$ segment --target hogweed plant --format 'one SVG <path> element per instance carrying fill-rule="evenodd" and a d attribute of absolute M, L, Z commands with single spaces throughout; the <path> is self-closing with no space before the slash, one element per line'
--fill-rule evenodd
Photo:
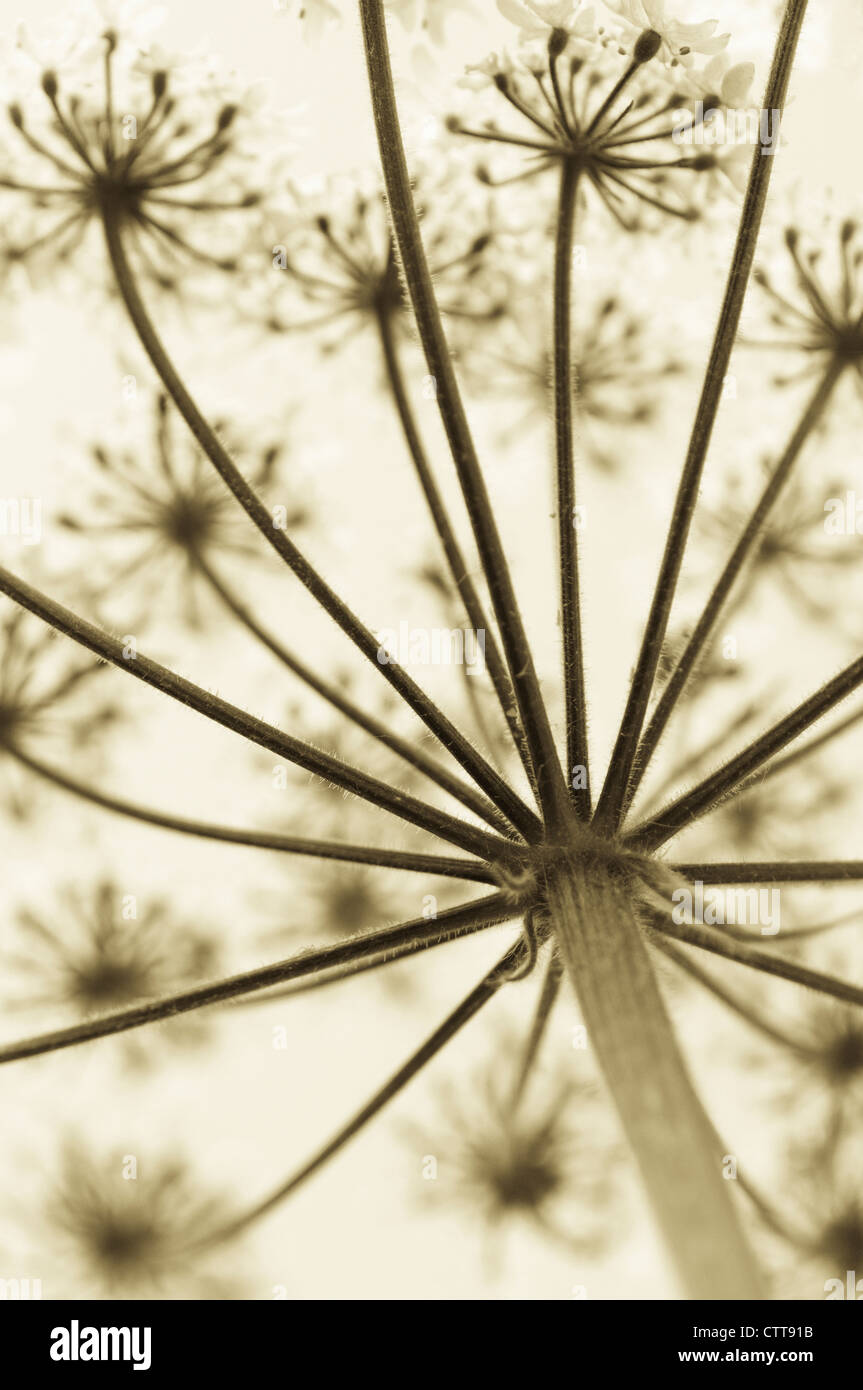
<path fill-rule="evenodd" d="M 776 573 L 808 599 L 793 621 L 824 623 L 832 584 L 855 564 L 853 542 L 811 537 L 820 499 L 798 479 L 846 385 L 863 374 L 863 308 L 857 223 L 849 215 L 830 244 L 790 227 L 781 271 L 756 257 L 807 0 L 786 0 L 761 100 L 752 63 L 732 60 L 717 22 L 682 23 L 658 0 L 498 0 L 507 46 L 473 58 L 420 154 L 407 154 L 391 61 L 387 11 L 410 33 L 438 43 L 479 8 L 455 3 L 305 2 L 278 6 L 324 49 L 339 22 L 360 24 L 381 175 L 307 181 L 284 172 L 280 136 L 251 95 L 209 63 L 170 58 L 118 18 L 63 35 L 48 59 L 23 41 L 8 48 L 13 81 L 0 148 L 4 267 L 71 277 L 98 262 L 121 352 L 134 334 L 151 373 L 132 443 L 93 440 L 92 485 L 58 509 L 56 533 L 99 597 L 130 616 L 142 605 L 184 632 L 196 662 L 219 645 L 199 614 L 204 595 L 241 640 L 256 639 L 287 718 L 273 724 L 163 663 L 22 573 L 4 567 L 0 741 L 7 765 L 109 815 L 223 847 L 242 846 L 287 864 L 287 894 L 312 882 L 308 920 L 257 931 L 259 950 L 311 934 L 310 947 L 233 975 L 218 975 L 224 944 L 157 897 L 120 921 L 121 884 L 107 868 L 89 891 L 79 878 L 50 911 L 18 903 L 16 1020 L 24 1007 L 72 1009 L 74 1021 L 4 1043 L 0 1062 L 22 1062 L 119 1034 L 145 1043 L 160 1022 L 207 1014 L 256 1027 L 250 1004 L 289 1003 L 400 962 L 421 982 L 419 955 L 513 923 L 509 945 L 426 1038 L 326 1141 L 261 1197 L 212 1198 L 183 1160 L 157 1159 L 142 1187 L 126 1190 L 87 1142 L 65 1140 L 43 1217 L 102 1289 L 208 1289 L 213 1258 L 289 1202 L 496 998 L 535 991 L 532 1019 L 447 1104 L 439 1155 L 456 1203 L 496 1231 L 515 1214 L 554 1242 L 574 1270 L 613 1244 L 620 1140 L 596 1119 L 599 1080 L 684 1298 L 770 1298 L 790 1260 L 818 1270 L 804 1298 L 861 1259 L 859 1205 L 847 1183 L 859 1126 L 862 997 L 850 948 L 821 970 L 809 953 L 825 933 L 847 944 L 856 919 L 809 897 L 781 931 L 772 895 L 863 881 L 863 860 L 783 857 L 783 816 L 829 817 L 844 801 L 830 779 L 810 781 L 795 813 L 782 789 L 860 719 L 837 708 L 863 684 L 859 654 L 792 708 L 774 688 L 754 694 L 742 658 L 716 646 L 731 615 L 738 626 Z M 203 408 L 162 338 L 161 317 L 199 274 L 220 284 L 202 314 L 231 315 L 281 361 L 280 382 L 329 372 L 336 356 L 361 349 L 378 373 L 365 387 L 394 412 L 391 438 L 371 413 L 355 427 L 376 433 L 372 488 L 409 477 L 431 523 L 413 568 L 419 610 L 438 609 L 448 626 L 430 633 L 388 610 L 386 640 L 312 558 L 329 530 L 298 487 L 293 433 Z M 680 390 L 682 353 L 660 335 L 664 306 L 635 313 L 627 290 L 645 244 L 666 246 L 672 259 L 726 220 L 739 202 L 720 306 L 642 635 L 607 764 L 597 754 L 584 637 L 582 424 L 600 421 L 603 494 L 663 483 L 641 464 L 665 430 L 664 390 Z M 224 823 L 101 789 L 77 757 L 109 725 L 134 681 L 238 737 L 296 793 L 290 814 L 268 807 L 263 825 Z M 707 992 L 816 1099 L 826 1117 L 816 1154 L 788 1156 L 788 1187 L 766 1193 L 719 1131 L 690 1073 L 676 1017 Z M 544 400 L 552 421 L 556 579 L 562 665 L 540 672 L 493 499 L 510 464 L 478 454 L 474 384 L 480 378 L 530 412 Z M 766 347 L 788 356 L 809 393 L 785 443 L 736 451 L 740 485 L 703 514 L 698 499 L 737 341 L 750 284 Z M 367 683 L 311 652 L 291 613 L 301 588 L 364 659 Z M 612 245 L 614 290 L 581 304 L 576 252 Z M 691 530 L 700 554 L 720 552 L 706 600 L 680 581 Z M 565 1007 L 581 1017 L 571 1055 L 547 1077 L 548 1041 Z M 778 979 L 805 993 L 798 1020 L 777 1020 L 771 988 Z M 521 436 L 510 484 L 540 485 L 536 455 Z M 453 665 L 448 714 L 420 667 Z M 745 145 L 716 137 L 736 116 L 755 134 Z M 841 1175 L 827 1197 L 812 1171 Z M 749 858 L 761 843 L 776 844 L 778 858 Z M 701 857 L 674 848 L 685 831 Z M 280 589 L 278 564 L 300 584 Z M 362 531 L 350 559 L 362 568 Z"/>

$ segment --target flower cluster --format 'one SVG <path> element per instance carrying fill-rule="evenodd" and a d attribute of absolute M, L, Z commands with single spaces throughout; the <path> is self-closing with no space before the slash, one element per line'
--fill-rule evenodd
<path fill-rule="evenodd" d="M 657 417 L 662 382 L 684 370 L 682 362 L 672 354 L 655 348 L 655 336 L 644 318 L 628 307 L 616 293 L 595 297 L 579 316 L 577 364 L 573 392 L 588 459 L 605 472 L 618 472 L 631 452 L 631 444 L 621 429 L 648 424 Z M 547 419 L 553 391 L 553 346 L 550 326 L 536 312 L 536 303 L 548 302 L 550 292 L 543 281 L 509 303 L 487 348 L 480 347 L 470 364 L 479 383 L 491 394 L 513 395 L 525 405 L 523 424 L 532 419 Z"/>
<path fill-rule="evenodd" d="M 440 1096 L 441 1127 L 424 1127 L 418 1137 L 438 1164 L 439 1196 L 469 1209 L 492 1238 L 500 1238 L 513 1222 L 527 1222 L 534 1230 L 579 1255 L 596 1254 L 607 1245 L 611 1232 L 607 1210 L 617 1182 L 619 1151 L 604 1131 L 602 1099 L 594 1084 L 567 1076 L 549 1085 L 545 1094 L 516 1098 L 507 1090 L 506 1071 L 497 1066 L 479 1072 L 457 1097 L 451 1087 Z"/>
<path fill-rule="evenodd" d="M 82 659 L 57 640 L 56 633 L 29 616 L 22 608 L 4 605 L 5 611 L 0 622 L 0 753 L 7 755 L 6 762 L 26 761 L 29 755 L 50 752 L 59 739 L 67 750 L 71 743 L 79 753 L 89 748 L 120 719 L 120 711 L 114 699 L 95 687 L 95 678 L 105 667 L 99 659 Z M 16 818 L 23 818 L 30 809 L 30 798 L 13 780 L 6 797 L 8 808 Z"/>
<path fill-rule="evenodd" d="M 164 1297 L 214 1298 L 231 1296 L 234 1290 L 207 1268 L 207 1250 L 201 1248 L 209 1232 L 226 1223 L 230 1210 L 224 1198 L 203 1188 L 200 1178 L 183 1158 L 167 1157 L 140 1163 L 134 1155 L 96 1156 L 78 1140 L 72 1137 L 64 1147 L 44 1211 L 63 1262 L 64 1277 L 74 1270 L 79 1281 L 98 1296 L 119 1298 Z"/>
<path fill-rule="evenodd" d="M 215 75 L 210 65 L 176 64 L 158 49 L 141 47 L 123 31 L 108 26 L 97 42 L 69 39 L 60 54 L 31 53 L 22 41 L 6 59 L 16 93 L 6 106 L 7 130 L 0 143 L 0 191 L 4 196 L 3 264 L 58 269 L 108 220 L 123 228 L 143 269 L 161 286 L 177 290 L 193 265 L 233 270 L 244 241 L 234 219 L 260 201 L 260 187 L 254 181 L 258 165 L 248 157 L 255 144 L 252 117 L 259 98 L 239 90 L 230 78 Z M 191 219 L 205 218 L 207 233 L 205 243 L 190 234 Z"/>
<path fill-rule="evenodd" d="M 804 364 L 796 371 L 777 379 L 780 384 L 804 379 L 823 371 L 830 360 L 850 367 L 859 390 L 863 388 L 863 241 L 857 217 L 846 217 L 837 222 L 829 217 L 816 234 L 792 223 L 784 229 L 785 265 L 778 263 L 768 271 L 763 264 L 755 268 L 754 277 L 767 299 L 772 336 L 759 345 L 795 353 Z M 824 247 L 832 245 L 832 251 L 825 255 Z"/>
<path fill-rule="evenodd" d="M 623 24 L 600 24 L 594 11 L 570 0 L 546 4 L 527 0 L 499 0 L 503 13 L 520 27 L 516 53 L 495 54 L 468 68 L 464 84 L 471 88 L 493 87 L 522 125 L 504 129 L 492 118 L 477 127 L 453 116 L 451 129 L 494 146 L 507 146 L 524 154 L 524 166 L 504 178 L 486 175 L 493 182 L 515 182 L 563 165 L 577 171 L 583 187 L 590 186 L 620 225 L 630 230 L 648 207 L 692 221 L 700 212 L 691 175 L 724 169 L 728 151 L 689 152 L 686 147 L 696 129 L 727 107 L 745 106 L 754 75 L 752 64 L 730 64 L 723 52 L 729 36 L 715 36 L 716 24 L 684 25 L 667 18 L 660 0 L 623 0 L 610 8 Z M 704 70 L 693 65 L 696 53 L 711 56 Z M 736 157 L 725 172 L 738 171 Z"/>
<path fill-rule="evenodd" d="M 273 265 L 282 275 L 275 297 L 269 284 L 263 319 L 272 331 L 335 330 L 323 339 L 329 349 L 382 316 L 402 324 L 409 308 L 392 240 L 383 190 L 377 178 L 328 179 L 323 189 L 292 184 L 284 212 L 275 214 L 271 224 Z M 493 321 L 502 313 L 514 253 L 512 243 L 489 196 L 476 182 L 472 166 L 450 150 L 426 151 L 414 171 L 414 194 L 422 223 L 425 246 L 443 310 L 452 320 Z"/>
<path fill-rule="evenodd" d="M 162 586 L 173 586 L 180 614 L 189 627 L 198 628 L 203 623 L 202 592 L 212 590 L 208 578 L 210 562 L 231 555 L 247 563 L 261 556 L 262 549 L 234 499 L 176 415 L 165 394 L 155 394 L 150 407 L 152 426 L 149 440 L 93 445 L 91 455 L 99 480 L 81 507 L 58 514 L 58 524 L 77 535 L 99 538 L 105 551 L 111 588 L 124 592 L 131 581 L 142 580 L 148 586 L 157 573 Z M 226 419 L 215 424 L 242 464 L 251 485 L 266 497 L 277 477 L 283 449 L 282 443 L 269 440 L 253 450 L 237 446 L 235 426 Z M 277 519 L 294 534 L 310 521 L 306 504 L 299 499 Z"/>
<path fill-rule="evenodd" d="M 139 902 L 107 878 L 90 886 L 66 885 L 50 913 L 21 908 L 18 917 L 22 943 L 15 957 L 24 989 L 22 1002 L 32 1007 L 47 1006 L 65 1009 L 84 1018 L 168 994 L 213 976 L 217 972 L 219 952 L 212 940 L 176 918 L 166 902 L 160 899 Z M 198 1015 L 174 1019 L 167 1030 L 175 1041 L 197 1040 L 202 1034 Z M 123 1039 L 125 1057 L 137 1066 L 146 1062 L 152 1054 L 134 1032 Z"/>

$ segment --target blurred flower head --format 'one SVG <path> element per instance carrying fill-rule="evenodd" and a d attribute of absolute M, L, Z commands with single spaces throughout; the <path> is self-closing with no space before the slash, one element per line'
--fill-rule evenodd
<path fill-rule="evenodd" d="M 125 895 L 119 884 L 107 878 L 87 887 L 67 883 L 49 910 L 19 909 L 20 946 L 11 959 L 20 978 L 19 1001 L 28 1007 L 51 1006 L 67 1010 L 82 1018 L 125 1008 L 129 1005 L 169 994 L 217 974 L 219 951 L 213 940 L 177 918 L 163 899 L 151 899 L 139 903 L 134 895 Z M 178 1043 L 202 1037 L 202 1015 L 194 1014 L 171 1020 L 160 1033 Z M 139 1066 L 151 1058 L 153 1049 L 132 1032 L 123 1038 L 126 1059 Z"/>
<path fill-rule="evenodd" d="M 383 316 L 400 323 L 409 307 L 392 239 L 383 189 L 377 177 L 329 178 L 320 192 L 316 186 L 291 185 L 286 213 L 272 216 L 273 266 L 281 273 L 275 296 L 268 284 L 263 319 L 274 332 L 324 329 L 323 343 L 328 350 L 343 344 L 347 337 Z M 414 171 L 414 195 L 422 226 L 425 247 L 443 311 L 454 321 L 492 321 L 502 312 L 508 275 L 516 254 L 486 190 L 477 182 L 472 166 L 451 150 L 427 153 Z"/>
<path fill-rule="evenodd" d="M 627 427 L 647 424 L 655 419 L 661 402 L 661 384 L 682 370 L 682 364 L 671 354 L 655 347 L 655 336 L 644 319 L 624 304 L 616 293 L 595 298 L 581 311 L 576 346 L 577 365 L 572 386 L 580 423 L 586 426 L 583 443 L 589 460 L 608 474 L 622 470 L 633 449 Z M 546 421 L 553 402 L 553 344 L 550 324 L 536 312 L 536 303 L 550 302 L 550 289 L 541 282 L 510 302 L 487 346 L 480 348 L 468 365 L 479 386 L 490 393 L 500 393 L 525 403 L 522 424 L 531 419 Z"/>
<path fill-rule="evenodd" d="M 76 1271 L 79 1285 L 97 1296 L 117 1298 L 164 1297 L 207 1298 L 231 1296 L 232 1290 L 208 1270 L 207 1251 L 195 1249 L 211 1232 L 227 1223 L 229 1209 L 224 1197 L 208 1192 L 205 1184 L 183 1159 L 165 1157 L 155 1161 L 142 1160 L 139 1174 L 137 1157 L 129 1154 L 96 1157 L 79 1139 L 68 1139 L 60 1155 L 56 1175 L 46 1199 L 44 1215 L 51 1224 L 52 1235 L 64 1258 L 64 1275 Z"/>
<path fill-rule="evenodd" d="M 13 763 L 16 756 L 52 754 L 61 746 L 66 760 L 71 746 L 79 753 L 92 746 L 97 737 L 117 725 L 121 711 L 115 700 L 94 686 L 96 677 L 106 666 L 100 659 L 82 657 L 79 651 L 21 608 L 4 600 L 0 614 L 0 754 L 7 754 L 6 763 Z M 14 783 L 6 798 L 8 808 L 16 818 L 23 818 L 29 811 L 29 798 Z M 33 780 L 28 773 L 26 787 L 31 788 Z"/>
<path fill-rule="evenodd" d="M 607 1243 L 611 1233 L 609 1208 L 617 1181 L 620 1153 L 605 1131 L 602 1098 L 594 1085 L 568 1075 L 543 1088 L 541 1076 L 531 1080 L 541 1094 L 532 1092 L 514 1101 L 510 1068 L 497 1064 L 480 1072 L 456 1095 L 451 1087 L 441 1096 L 441 1128 L 424 1126 L 418 1138 L 437 1162 L 438 1180 L 434 1196 L 468 1208 L 491 1235 L 500 1235 L 512 1221 L 528 1222 L 541 1234 L 579 1254 L 598 1253 Z M 509 1063 L 517 1061 L 512 1046 L 505 1047 Z"/>
<path fill-rule="evenodd" d="M 828 622 L 839 632 L 844 618 L 835 601 L 833 586 L 836 579 L 858 567 L 860 556 L 856 535 L 832 534 L 825 522 L 829 498 L 844 499 L 845 487 L 840 478 L 829 478 L 816 488 L 802 473 L 793 474 L 763 524 L 739 581 L 740 601 L 762 583 L 777 585 L 795 609 L 817 623 Z M 704 509 L 700 522 L 701 535 L 708 541 L 719 542 L 721 554 L 736 542 L 750 518 L 754 503 L 751 495 L 752 477 L 736 471 L 727 475 L 723 493 L 716 503 Z M 777 463 L 765 456 L 755 480 L 765 484 Z"/>
<path fill-rule="evenodd" d="M 754 277 L 767 299 L 770 325 L 775 335 L 765 344 L 800 355 L 803 367 L 780 381 L 798 380 L 822 372 L 830 359 L 853 368 L 856 384 L 863 390 L 863 240 L 857 218 L 847 217 L 838 222 L 828 217 L 818 232 L 808 232 L 794 224 L 784 228 L 784 265 L 777 256 L 769 271 L 762 265 L 755 268 Z"/>
<path fill-rule="evenodd" d="M 140 581 L 148 587 L 156 574 L 162 587 L 172 583 L 181 617 L 193 629 L 203 625 L 202 593 L 213 593 L 206 576 L 210 563 L 229 556 L 248 562 L 261 557 L 262 549 L 236 501 L 174 411 L 165 394 L 154 394 L 150 408 L 151 438 L 92 445 L 91 456 L 99 480 L 82 505 L 58 514 L 57 523 L 68 531 L 102 544 L 112 589 L 124 592 L 129 582 Z M 277 476 L 284 446 L 271 438 L 254 448 L 245 443 L 245 435 L 228 419 L 213 422 L 256 491 L 266 496 Z M 304 502 L 296 500 L 279 520 L 293 534 L 309 522 L 309 513 Z"/>

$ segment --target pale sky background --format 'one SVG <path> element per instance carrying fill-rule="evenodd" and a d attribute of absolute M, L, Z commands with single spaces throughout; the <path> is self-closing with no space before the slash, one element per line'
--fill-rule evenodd
<path fill-rule="evenodd" d="M 210 1051 L 162 1061 L 145 1079 L 123 1082 L 113 1041 L 8 1069 L 0 1077 L 5 1136 L 0 1162 L 0 1186 L 34 1202 L 60 1132 L 75 1122 L 104 1147 L 145 1154 L 178 1143 L 209 1179 L 250 1200 L 278 1183 L 431 1029 L 502 950 L 503 932 L 429 954 L 412 967 L 420 989 L 410 1003 L 394 1003 L 380 984 L 345 985 L 321 998 L 248 1010 L 217 1023 Z M 536 981 L 508 991 L 428 1075 L 295 1200 L 258 1228 L 250 1240 L 243 1296 L 267 1299 L 282 1284 L 290 1298 L 568 1299 L 578 1284 L 593 1298 L 666 1297 L 672 1289 L 633 1191 L 625 1198 L 629 1236 L 588 1266 L 519 1230 L 499 1270 L 489 1272 L 477 1230 L 444 1205 L 429 1216 L 418 1148 L 400 1137 L 398 1122 L 434 1123 L 434 1085 L 488 1059 L 498 1042 L 500 1020 L 528 1017 Z M 309 546 L 327 576 L 345 588 L 371 627 L 395 626 L 413 592 L 407 574 L 432 547 L 408 477 L 376 471 L 401 448 L 396 429 L 378 398 L 368 346 L 358 348 L 335 379 L 309 349 L 262 346 L 250 334 L 202 334 L 191 317 L 170 339 L 206 406 L 236 405 L 242 421 L 261 419 L 299 441 L 289 465 L 324 517 Z M 694 370 L 673 388 L 656 434 L 643 442 L 632 488 L 591 479 L 585 573 L 592 737 L 598 765 L 614 737 L 723 282 L 721 252 L 731 235 L 732 202 L 718 212 L 716 236 L 695 230 L 684 254 L 643 242 L 621 270 L 598 225 L 585 228 L 589 279 L 622 287 L 677 334 Z M 35 826 L 20 831 L 0 823 L 6 897 L 0 944 L 13 932 L 9 902 L 44 898 L 75 873 L 110 871 L 129 893 L 167 892 L 180 910 L 220 935 L 230 968 L 248 968 L 268 958 L 257 940 L 263 927 L 302 916 L 302 889 L 273 856 L 185 840 L 107 818 L 47 793 Z M 123 417 L 119 349 L 145 382 L 148 376 L 119 313 L 50 289 L 0 319 L 0 494 L 43 497 L 50 543 L 25 559 L 50 566 L 67 553 L 49 519 L 78 489 L 82 443 Z M 277 110 L 295 112 L 297 173 L 344 172 L 375 157 L 358 34 L 350 24 L 310 53 L 291 20 L 268 0 L 239 4 L 186 0 L 168 5 L 160 40 L 171 50 L 203 45 L 229 58 L 251 83 L 265 80 Z M 863 91 L 863 32 L 856 0 L 811 0 L 769 221 L 819 205 L 827 191 L 842 208 L 860 197 L 856 114 Z M 238 824 L 256 824 L 287 809 L 270 788 L 270 758 L 250 759 L 235 740 L 136 688 L 131 694 L 145 730 L 108 756 L 100 780 L 128 796 Z M 518 443 L 498 465 L 494 409 L 474 411 L 537 656 L 553 690 L 557 669 L 549 499 L 535 462 L 539 435 Z M 741 1049 L 726 1015 L 703 995 L 685 995 L 679 1005 L 696 1072 L 707 1079 L 720 1128 L 737 1136 L 751 1163 L 770 1169 L 761 1073 L 738 1086 Z M 295 690 L 238 635 L 211 642 L 188 641 L 164 616 L 146 650 L 277 723 Z M 437 76 L 417 78 L 408 43 L 398 36 L 396 51 L 411 141 L 420 142 L 429 115 L 446 113 L 450 80 L 509 31 L 492 4 L 482 0 L 483 17 L 454 21 Z M 783 441 L 788 405 L 763 389 L 758 360 L 734 358 L 737 397 L 724 404 L 711 457 L 712 478 Z M 769 624 L 751 629 L 784 709 L 840 664 L 830 637 L 772 631 Z M 766 77 L 775 4 L 707 0 L 680 10 L 732 29 L 734 56 L 753 57 Z M 0 1271 L 42 1277 L 46 1292 L 75 1293 L 75 1281 L 13 1212 L 0 1224 Z M 277 576 L 264 599 L 272 622 L 290 614 L 292 637 L 327 668 L 345 652 L 291 581 Z M 548 1043 L 549 1057 L 569 1059 L 577 1008 L 569 1002 L 558 1012 Z M 417 358 L 411 383 L 438 460 L 445 458 Z M 834 827 L 833 857 L 856 852 L 854 822 Z M 56 0 L 29 0 L 28 25 L 57 14 Z M 0 0 L 0 33 L 14 27 L 21 3 Z M 22 548 L 6 537 L 0 553 L 15 568 Z M 288 1051 L 271 1046 L 276 1024 L 288 1028 Z M 2 1025 L 10 1038 L 22 1031 L 22 1014 Z M 446 673 L 435 672 L 435 692 L 446 699 Z"/>

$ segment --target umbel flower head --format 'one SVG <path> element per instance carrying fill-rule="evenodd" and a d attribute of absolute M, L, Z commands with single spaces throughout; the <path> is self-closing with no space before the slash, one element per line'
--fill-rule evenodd
<path fill-rule="evenodd" d="M 688 69 L 666 68 L 661 59 L 672 40 L 647 24 L 632 43 L 620 44 L 603 27 L 595 27 L 592 12 L 576 10 L 575 5 L 513 5 L 511 9 L 533 13 L 540 25 L 525 30 L 516 57 L 494 55 L 469 70 L 464 86 L 493 85 L 514 114 L 512 131 L 490 120 L 476 128 L 453 116 L 449 128 L 493 146 L 508 146 L 524 154 L 525 167 L 507 177 L 485 176 L 492 182 L 516 182 L 565 164 L 578 173 L 583 186 L 590 184 L 607 209 L 625 229 L 634 227 L 636 213 L 649 207 L 691 221 L 699 215 L 692 175 L 715 170 L 722 164 L 716 152 L 686 153 L 686 142 L 697 126 L 724 106 L 721 91 L 704 95 L 699 87 L 689 85 Z M 560 22 L 565 10 L 572 21 Z"/>
<path fill-rule="evenodd" d="M 13 959 L 26 986 L 22 1002 L 29 1006 L 49 1005 L 64 1008 L 81 1017 L 89 1017 L 163 995 L 213 976 L 217 968 L 218 952 L 212 941 L 176 918 L 165 901 L 158 899 L 139 902 L 125 894 L 119 884 L 107 878 L 85 888 L 72 884 L 64 886 L 51 911 L 20 910 L 21 947 Z M 168 1028 L 175 1042 L 201 1036 L 198 1016 L 192 1015 L 172 1020 Z M 127 1058 L 139 1065 L 151 1055 L 141 1039 L 130 1034 L 125 1040 Z"/>
<path fill-rule="evenodd" d="M 723 53 L 731 37 L 727 34 L 715 34 L 719 22 L 713 19 L 700 22 L 682 22 L 668 15 L 666 0 L 604 0 L 604 5 L 623 21 L 625 28 L 636 37 L 645 30 L 650 30 L 659 35 L 661 56 L 670 66 L 682 65 L 692 67 L 696 55 L 714 56 Z"/>
<path fill-rule="evenodd" d="M 225 1225 L 229 1212 L 224 1198 L 207 1190 L 201 1179 L 182 1158 L 139 1159 L 131 1154 L 96 1155 L 78 1139 L 72 1137 L 63 1147 L 44 1213 L 63 1258 L 63 1275 L 76 1271 L 78 1292 L 83 1287 L 91 1296 L 120 1298 L 165 1297 L 213 1298 L 232 1294 L 207 1268 L 207 1251 L 200 1246 L 210 1232 Z"/>
<path fill-rule="evenodd" d="M 632 449 L 625 427 L 649 424 L 657 416 L 661 383 L 684 369 L 674 356 L 656 349 L 647 322 L 612 293 L 596 298 L 582 312 L 579 328 L 579 352 L 574 394 L 580 422 L 584 424 L 584 446 L 588 459 L 606 473 L 618 472 Z M 544 283 L 509 304 L 488 349 L 477 352 L 473 375 L 485 389 L 524 401 L 524 422 L 532 418 L 546 420 L 553 397 L 553 347 L 549 325 L 536 312 L 536 303 L 543 302 Z"/>
<path fill-rule="evenodd" d="M 616 1179 L 617 1150 L 603 1135 L 602 1102 L 596 1087 L 568 1076 L 551 1085 L 544 1096 L 514 1097 L 509 1070 L 498 1065 L 478 1073 L 458 1097 L 448 1090 L 441 1100 L 442 1130 L 424 1127 L 421 1141 L 437 1159 L 440 1195 L 470 1209 L 494 1237 L 514 1221 L 528 1222 L 540 1233 L 580 1254 L 599 1251 L 609 1240 L 608 1207 Z"/>
<path fill-rule="evenodd" d="M 239 242 L 235 227 L 226 238 L 227 220 L 259 202 L 248 140 L 248 117 L 255 102 L 226 79 L 213 80 L 210 70 L 187 71 L 176 67 L 157 50 L 144 51 L 111 26 L 71 48 L 71 56 L 55 65 L 33 62 L 21 46 L 8 61 L 17 70 L 19 94 L 7 103 L 5 133 L 0 141 L 0 181 L 7 232 L 4 255 L 8 263 L 61 265 L 107 217 L 120 225 L 139 255 L 141 266 L 159 282 L 172 288 L 192 264 L 234 269 Z M 191 225 L 202 218 L 201 237 Z"/>
<path fill-rule="evenodd" d="M 208 584 L 205 574 L 209 562 L 229 555 L 247 561 L 262 554 L 232 496 L 173 412 L 165 394 L 155 394 L 151 404 L 151 439 L 118 445 L 94 444 L 91 453 L 99 481 L 80 512 L 60 512 L 57 522 L 70 532 L 96 537 L 106 546 L 107 566 L 114 589 L 139 578 L 148 584 L 157 574 L 163 593 L 167 581 L 173 580 L 182 617 L 192 628 L 202 625 L 201 592 Z M 270 439 L 255 450 L 233 445 L 231 422 L 219 420 L 215 427 L 229 440 L 253 487 L 266 495 L 276 476 L 283 449 Z M 281 520 L 293 533 L 309 520 L 305 505 L 299 501 Z"/>
<path fill-rule="evenodd" d="M 824 499 L 833 499 L 835 504 L 845 497 L 845 486 L 838 477 L 829 478 L 816 489 L 799 474 L 791 478 L 777 504 L 764 523 L 741 578 L 741 597 L 763 583 L 778 585 L 792 605 L 813 621 L 830 624 L 836 631 L 843 629 L 843 616 L 835 610 L 833 587 L 836 580 L 853 571 L 859 563 L 859 546 L 855 535 L 836 534 L 829 520 L 834 508 Z M 751 510 L 749 491 L 751 480 L 736 472 L 728 477 L 722 498 L 705 513 L 700 525 L 704 537 L 718 542 L 723 551 L 740 532 Z M 761 459 L 762 481 L 768 480 L 775 462 L 768 458 Z"/>
<path fill-rule="evenodd" d="M 79 753 L 89 747 L 120 719 L 120 711 L 115 701 L 94 687 L 94 679 L 106 664 L 98 659 L 82 659 L 50 630 L 24 612 L 22 608 L 4 602 L 0 614 L 0 754 L 7 765 L 35 753 L 39 755 L 60 743 L 67 754 L 70 744 Z M 9 810 L 19 820 L 29 812 L 29 797 L 14 782 L 6 797 Z M 27 773 L 27 787 L 32 788 L 32 780 Z"/>
<path fill-rule="evenodd" d="M 408 306 L 390 231 L 384 193 L 379 179 L 329 179 L 321 194 L 295 186 L 290 191 L 287 232 L 281 235 L 278 221 L 273 226 L 279 240 L 273 249 L 273 265 L 283 273 L 280 296 L 268 295 L 266 322 L 275 332 L 332 327 L 337 335 L 325 340 L 330 347 L 382 316 L 399 323 L 405 316 Z M 414 175 L 414 194 L 422 222 L 424 239 L 442 310 L 452 318 L 476 322 L 498 318 L 504 306 L 508 242 L 488 194 L 477 184 L 472 168 L 450 151 L 441 150 L 421 162 Z"/>
<path fill-rule="evenodd" d="M 797 381 L 822 372 L 830 359 L 850 367 L 857 386 L 863 391 L 863 241 L 858 219 L 846 217 L 837 226 L 832 218 L 819 236 L 813 237 L 797 225 L 788 225 L 784 230 L 785 264 L 769 272 L 762 266 L 755 267 L 754 278 L 768 300 L 770 325 L 776 334 L 761 345 L 791 351 L 803 359 L 803 366 L 777 382 Z M 828 237 L 833 249 L 825 254 Z"/>

